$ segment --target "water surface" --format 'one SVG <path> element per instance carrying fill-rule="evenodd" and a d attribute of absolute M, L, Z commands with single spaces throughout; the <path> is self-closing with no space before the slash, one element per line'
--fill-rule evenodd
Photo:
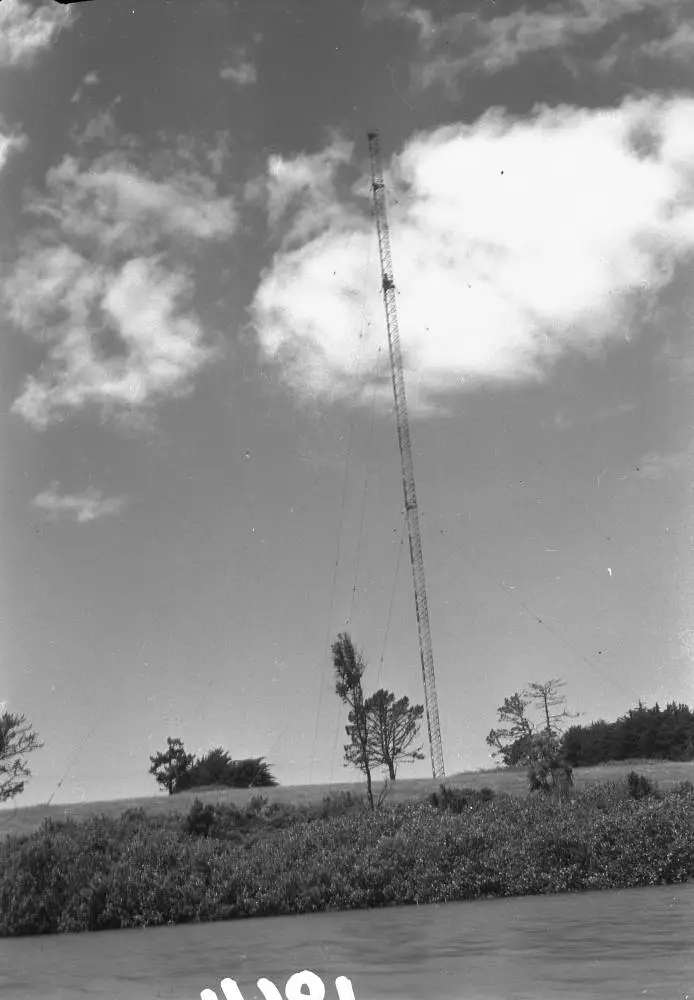
<path fill-rule="evenodd" d="M 321 976 L 326 985 L 326 1000 L 337 1000 L 334 982 L 339 975 L 351 978 L 356 1000 L 636 1000 L 642 996 L 655 1000 L 694 1000 L 694 885 L 686 885 L 363 911 L 231 921 L 224 923 L 0 940 L 0 996 L 20 1000 L 83 1000 L 89 996 L 103 1000 L 199 1000 L 202 988 L 209 987 L 223 1000 L 219 982 L 227 976 L 236 980 L 245 1000 L 263 1000 L 255 981 L 265 976 L 282 989 L 291 974 L 308 968 Z"/>

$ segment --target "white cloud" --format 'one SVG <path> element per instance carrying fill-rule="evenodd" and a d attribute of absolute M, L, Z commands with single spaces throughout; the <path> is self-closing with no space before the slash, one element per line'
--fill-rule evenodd
<path fill-rule="evenodd" d="M 235 63 L 222 68 L 220 72 L 220 77 L 224 80 L 230 80 L 241 86 L 247 86 L 257 83 L 257 71 L 253 63 L 243 59 Z"/>
<path fill-rule="evenodd" d="M 685 58 L 692 50 L 691 29 L 684 23 L 674 30 L 673 25 L 679 15 L 686 17 L 688 5 L 686 0 L 573 0 L 549 3 L 543 10 L 529 10 L 524 7 L 507 14 L 497 16 L 495 7 L 485 5 L 482 17 L 478 11 L 462 11 L 436 18 L 430 10 L 409 0 L 383 0 L 371 10 L 370 17 L 399 19 L 417 29 L 421 56 L 415 64 L 414 79 L 423 88 L 439 82 L 455 94 L 460 80 L 472 72 L 495 73 L 514 65 L 529 55 L 551 51 L 563 57 L 575 43 L 595 36 L 609 26 L 640 14 L 651 13 L 667 34 L 659 41 L 643 46 L 640 39 L 626 44 L 620 39 L 611 53 L 601 57 L 600 65 L 605 69 L 611 68 L 622 48 L 632 57 L 638 46 L 638 56 Z"/>
<path fill-rule="evenodd" d="M 215 143 L 207 151 L 205 157 L 208 164 L 213 175 L 217 177 L 222 175 L 230 158 L 232 146 L 229 132 L 225 130 L 219 130 L 215 136 Z"/>
<path fill-rule="evenodd" d="M 694 99 L 627 101 L 615 109 L 540 108 L 528 119 L 516 119 L 493 109 L 471 125 L 456 124 L 416 136 L 390 166 L 388 177 L 395 276 L 410 399 L 420 408 L 437 392 L 484 380 L 513 380 L 543 376 L 557 357 L 572 349 L 589 353 L 612 341 L 623 341 L 634 296 L 653 296 L 670 280 L 674 266 L 694 249 L 694 129 Z M 326 226 L 301 228 L 302 241 L 280 246 L 260 283 L 250 310 L 264 356 L 279 363 L 285 380 L 304 396 L 371 398 L 372 377 L 385 336 L 374 225 L 365 209 L 336 196 Z M 322 158 L 299 157 L 297 173 L 303 194 L 294 218 L 313 220 L 331 187 L 325 165 L 345 162 L 326 151 Z M 269 206 L 271 220 L 295 235 L 292 220 L 285 220 L 286 198 L 272 198 L 272 161 Z M 316 202 L 306 178 L 306 162 L 313 163 L 318 182 Z M 364 178 L 359 189 L 366 194 L 370 184 Z"/>
<path fill-rule="evenodd" d="M 294 208 L 294 219 L 284 238 L 284 246 L 297 242 L 301 242 L 333 225 L 339 225 L 344 218 L 345 208 L 337 202 L 335 186 L 335 174 L 340 167 L 349 163 L 353 153 L 353 143 L 336 138 L 322 151 L 313 155 L 302 154 L 290 159 L 272 155 L 268 163 L 266 190 L 269 225 L 275 229 L 285 217 L 290 208 Z"/>
<path fill-rule="evenodd" d="M 85 75 L 81 83 L 71 98 L 71 103 L 78 103 L 82 98 L 85 88 L 97 85 L 100 81 L 99 74 L 93 70 Z"/>
<path fill-rule="evenodd" d="M 690 22 L 682 21 L 671 34 L 644 44 L 640 49 L 638 55 L 661 59 L 670 58 L 688 63 L 694 56 L 694 25 Z"/>
<path fill-rule="evenodd" d="M 48 3 L 37 6 L 23 0 L 0 0 L 0 67 L 23 67 L 30 66 L 38 55 L 52 44 L 59 32 L 73 21 L 74 15 L 70 8 Z"/>
<path fill-rule="evenodd" d="M 159 180 L 134 167 L 120 152 L 101 157 L 85 171 L 74 157 L 66 156 L 60 165 L 50 170 L 47 176 L 48 196 L 34 198 L 29 210 L 34 214 L 49 216 L 56 220 L 67 237 L 96 239 L 102 245 L 121 250 L 142 249 L 161 239 L 162 235 L 217 240 L 227 238 L 236 226 L 236 214 L 232 199 L 216 199 L 214 182 L 199 172 L 181 171 Z"/>
<path fill-rule="evenodd" d="M 0 118 L 0 172 L 4 168 L 11 155 L 24 149 L 27 143 L 27 136 L 16 133 L 5 133 L 2 129 L 2 121 Z"/>
<path fill-rule="evenodd" d="M 50 518 L 55 520 L 62 518 L 73 520 L 79 523 L 87 523 L 102 517 L 117 514 L 124 508 L 126 501 L 125 497 L 104 497 L 102 491 L 91 488 L 84 492 L 76 495 L 60 494 L 57 483 L 53 483 L 50 488 L 36 496 L 33 501 L 33 506 L 45 512 Z"/>
<path fill-rule="evenodd" d="M 216 355 L 208 345 L 193 310 L 194 282 L 183 261 L 207 242 L 224 240 L 234 233 L 238 221 L 233 200 L 217 197 L 213 182 L 191 167 L 155 173 L 130 162 L 119 152 L 83 164 L 69 156 L 47 174 L 46 194 L 31 197 L 26 209 L 53 228 L 26 245 L 13 272 L 5 278 L 2 290 L 7 316 L 19 329 L 48 346 L 42 371 L 29 377 L 12 410 L 39 429 L 89 404 L 116 418 L 190 391 L 192 377 Z"/>
<path fill-rule="evenodd" d="M 249 54 L 247 46 L 238 45 L 233 48 L 228 64 L 220 69 L 220 77 L 224 80 L 230 80 L 239 86 L 247 86 L 256 84 L 258 80 L 258 73 L 255 63 Z M 263 35 L 257 32 L 251 36 L 252 48 L 258 45 L 262 40 Z"/>
<path fill-rule="evenodd" d="M 26 263 L 10 291 L 13 301 L 12 319 L 25 330 L 45 331 L 43 335 L 52 345 L 41 374 L 27 378 L 24 389 L 12 409 L 39 430 L 68 413 L 92 404 L 108 413 L 139 408 L 189 391 L 192 376 L 215 355 L 204 344 L 202 331 L 186 309 L 194 291 L 190 282 L 182 273 L 171 273 L 161 266 L 157 258 L 133 258 L 120 267 L 95 266 L 74 251 L 62 247 L 44 250 Z M 62 322 L 55 320 L 60 313 L 67 315 Z"/>

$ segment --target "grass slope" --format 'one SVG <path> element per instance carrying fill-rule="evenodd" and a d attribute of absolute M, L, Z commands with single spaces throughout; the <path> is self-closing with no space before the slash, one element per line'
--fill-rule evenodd
<path fill-rule="evenodd" d="M 142 808 L 152 817 L 186 814 L 196 797 L 204 803 L 231 803 L 238 806 L 246 806 L 254 796 L 261 795 L 271 803 L 298 805 L 319 804 L 324 797 L 348 790 L 359 795 L 365 792 L 365 783 L 335 783 L 254 789 L 196 789 L 173 796 L 162 794 L 149 797 L 48 806 L 6 807 L 0 809 L 0 836 L 28 834 L 39 828 L 45 819 L 60 821 L 68 819 L 81 820 L 100 815 L 117 818 L 129 809 Z M 621 781 L 632 769 L 644 775 L 665 790 L 684 780 L 694 781 L 694 762 L 642 761 L 636 760 L 619 762 L 587 768 L 577 768 L 574 772 L 574 784 L 579 789 L 596 782 Z M 478 789 L 486 786 L 495 791 L 521 796 L 528 793 L 525 770 L 521 768 L 457 773 L 444 779 L 448 787 Z M 422 801 L 439 788 L 439 782 L 432 779 L 399 779 L 391 787 L 386 800 L 389 804 Z M 376 798 L 382 788 L 382 782 L 375 781 L 374 792 Z"/>

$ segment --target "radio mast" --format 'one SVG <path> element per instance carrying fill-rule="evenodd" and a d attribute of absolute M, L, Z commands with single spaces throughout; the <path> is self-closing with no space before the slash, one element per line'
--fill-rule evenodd
<path fill-rule="evenodd" d="M 389 347 L 398 437 L 401 460 L 406 519 L 413 579 L 427 722 L 433 775 L 436 780 L 445 778 L 443 750 L 441 738 L 430 628 L 413 463 L 399 330 L 397 316 L 388 219 L 378 133 L 369 131 L 368 135 L 372 180 L 372 190 L 377 229 L 382 278 L 382 287 Z"/>

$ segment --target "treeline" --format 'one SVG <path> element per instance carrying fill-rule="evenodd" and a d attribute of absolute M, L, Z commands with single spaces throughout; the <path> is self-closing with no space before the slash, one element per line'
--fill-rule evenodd
<path fill-rule="evenodd" d="M 167 790 L 170 795 L 183 791 L 208 786 L 220 786 L 237 788 L 270 787 L 278 784 L 264 758 L 252 758 L 233 760 L 228 752 L 218 746 L 199 758 L 187 753 L 181 739 L 168 737 L 167 749 L 150 757 L 151 765 L 149 773 L 153 775 L 158 784 Z"/>
<path fill-rule="evenodd" d="M 677 761 L 694 760 L 694 712 L 685 704 L 670 703 L 662 710 L 657 703 L 650 709 L 640 702 L 638 707 L 630 710 L 614 722 L 598 721 L 586 726 L 574 725 L 567 729 L 562 738 L 561 747 L 566 760 L 573 766 L 587 766 L 616 761 L 632 759 L 655 759 Z"/>

